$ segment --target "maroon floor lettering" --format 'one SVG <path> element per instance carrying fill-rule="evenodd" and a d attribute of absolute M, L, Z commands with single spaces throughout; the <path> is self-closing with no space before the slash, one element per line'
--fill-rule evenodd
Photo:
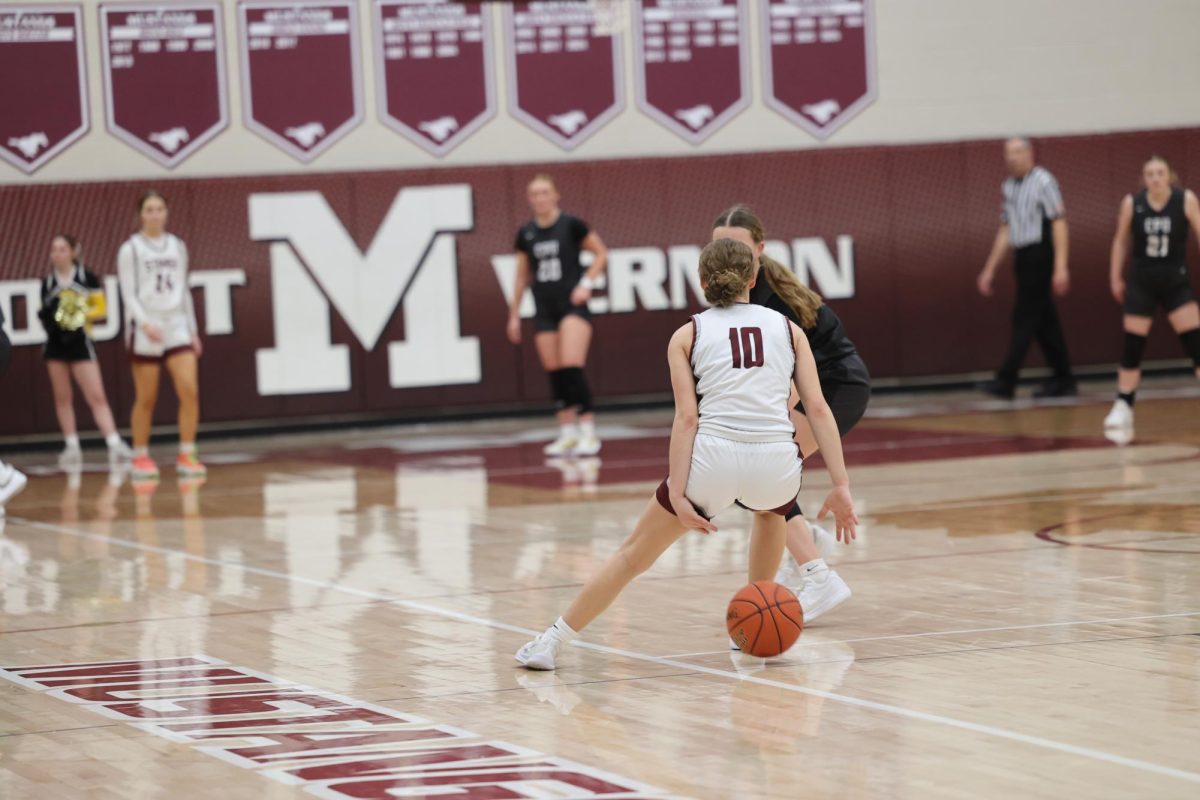
<path fill-rule="evenodd" d="M 335 799 L 440 796 L 479 800 L 560 797 L 583 798 L 663 798 L 663 791 L 608 772 L 499 741 L 485 739 L 471 732 L 293 682 L 203 655 L 177 658 L 0 667 L 0 679 L 77 705 L 286 785 L 298 785 L 317 797 Z"/>

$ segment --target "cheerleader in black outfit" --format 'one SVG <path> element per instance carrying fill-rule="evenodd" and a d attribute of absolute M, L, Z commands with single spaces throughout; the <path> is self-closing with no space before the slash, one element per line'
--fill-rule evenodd
<path fill-rule="evenodd" d="M 44 356 L 54 395 L 56 415 L 65 440 L 65 447 L 59 457 L 59 465 L 65 469 L 77 467 L 83 462 L 74 409 L 71 380 L 77 383 L 106 442 L 111 462 L 127 460 L 132 454 L 118 433 L 112 411 L 107 400 L 90 333 L 91 322 L 106 315 L 106 305 L 101 283 L 95 274 L 78 261 L 78 244 L 74 237 L 60 233 L 52 239 L 50 251 L 51 270 L 42 283 L 40 319 L 47 335 Z"/>

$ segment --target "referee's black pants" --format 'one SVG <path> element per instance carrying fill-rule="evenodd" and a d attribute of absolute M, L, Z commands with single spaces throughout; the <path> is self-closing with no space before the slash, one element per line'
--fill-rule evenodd
<path fill-rule="evenodd" d="M 1073 382 L 1066 343 L 1052 293 L 1052 284 L 1054 255 L 1052 246 L 1037 244 L 1015 250 L 1016 299 L 1012 317 L 1013 326 L 1008 355 L 997 374 L 998 381 L 1011 387 L 1016 384 L 1019 371 L 1032 341 L 1036 339 L 1048 364 L 1053 370 L 1055 380 L 1065 384 Z"/>

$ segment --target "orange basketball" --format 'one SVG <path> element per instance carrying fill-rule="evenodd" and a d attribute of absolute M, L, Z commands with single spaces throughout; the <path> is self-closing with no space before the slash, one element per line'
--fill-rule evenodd
<path fill-rule="evenodd" d="M 779 655 L 789 649 L 799 637 L 803 627 L 803 612 L 796 596 L 789 588 L 771 581 L 759 581 L 745 586 L 736 593 L 728 605 L 726 621 L 729 635 L 743 652 L 754 656 L 767 658 Z"/>

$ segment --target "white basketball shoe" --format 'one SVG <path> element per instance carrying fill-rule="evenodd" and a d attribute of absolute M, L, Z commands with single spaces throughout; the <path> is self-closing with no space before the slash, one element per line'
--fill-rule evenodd
<path fill-rule="evenodd" d="M 850 598 L 852 593 L 848 586 L 835 570 L 827 568 L 823 569 L 818 568 L 810 574 L 801 576 L 801 584 L 794 589 L 801 605 L 805 626 L 840 605 Z"/>
<path fill-rule="evenodd" d="M 1134 423 L 1134 416 L 1132 407 L 1122 399 L 1116 399 L 1103 424 L 1105 429 L 1128 428 L 1132 428 Z"/>
<path fill-rule="evenodd" d="M 0 461 L 0 513 L 3 513 L 3 508 L 6 502 L 25 488 L 28 478 L 21 472 L 12 466 Z"/>

